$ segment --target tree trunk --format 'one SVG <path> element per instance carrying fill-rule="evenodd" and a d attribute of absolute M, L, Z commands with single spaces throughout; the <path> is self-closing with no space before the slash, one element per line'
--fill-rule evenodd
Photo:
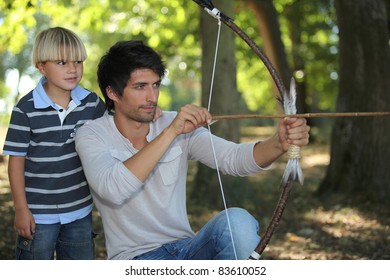
<path fill-rule="evenodd" d="M 222 114 L 235 114 L 240 113 L 243 102 L 237 90 L 236 73 L 235 46 L 235 34 L 222 23 L 218 52 L 210 111 L 213 115 Z M 201 11 L 200 18 L 200 26 L 202 45 L 202 98 L 201 102 L 203 107 L 208 107 L 210 89 L 217 35 L 218 25 L 218 21 L 204 11 Z M 205 166 L 199 163 L 192 193 L 189 198 L 196 202 L 209 203 L 213 205 L 221 205 L 221 195 L 216 171 Z M 239 121 L 222 121 L 215 124 L 211 127 L 213 134 L 232 141 L 238 142 L 240 138 Z M 213 0 L 214 5 L 226 15 L 232 16 L 233 12 L 233 0 Z M 233 177 L 223 176 L 223 187 L 227 190 L 233 188 Z"/>
<path fill-rule="evenodd" d="M 337 111 L 390 111 L 390 52 L 388 38 L 387 16 L 383 0 L 360 0 L 356 1 L 336 0 L 335 2 L 338 21 L 340 44 L 340 69 L 339 94 L 337 102 Z M 331 143 L 331 159 L 326 176 L 319 188 L 320 194 L 341 193 L 349 196 L 356 195 L 375 200 L 380 200 L 388 204 L 390 197 L 390 174 L 389 170 L 390 162 L 390 117 L 371 117 L 369 118 L 349 118 L 337 119 L 333 128 Z"/>
<path fill-rule="evenodd" d="M 287 58 L 285 52 L 284 45 L 281 38 L 280 25 L 279 25 L 277 12 L 272 1 L 273 0 L 247 0 L 248 5 L 254 10 L 256 17 L 258 25 L 263 42 L 264 47 L 264 51 L 270 60 L 277 70 L 280 77 L 286 89 L 289 89 L 290 84 L 290 80 L 292 76 L 291 70 L 287 62 Z M 275 95 L 279 94 L 277 91 L 275 84 L 274 87 Z M 280 110 L 279 106 L 277 109 Z"/>
<path fill-rule="evenodd" d="M 285 7 L 285 15 L 288 20 L 288 24 L 291 42 L 292 60 L 292 72 L 300 71 L 304 73 L 303 78 L 296 80 L 296 86 L 298 94 L 296 104 L 298 113 L 305 113 L 310 111 L 305 101 L 307 96 L 306 89 L 306 81 L 305 60 L 302 56 L 299 50 L 300 46 L 302 46 L 301 34 L 302 30 L 302 18 L 303 10 L 302 6 L 306 4 L 299 1 L 295 1 Z M 308 124 L 311 125 L 312 119 L 308 119 Z"/>

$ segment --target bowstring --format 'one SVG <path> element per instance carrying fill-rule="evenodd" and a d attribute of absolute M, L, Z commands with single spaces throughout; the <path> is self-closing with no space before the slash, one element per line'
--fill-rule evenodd
<path fill-rule="evenodd" d="M 235 259 L 238 260 L 233 234 L 230 221 L 224 189 L 220 173 L 215 149 L 214 144 L 212 137 L 211 126 L 212 122 L 207 126 L 208 128 L 209 136 L 215 164 L 221 193 L 223 203 L 226 215 L 227 222 L 234 253 Z M 221 26 L 220 13 L 217 9 L 213 9 L 213 11 L 207 11 L 218 20 L 218 28 L 216 44 L 214 58 L 209 95 L 208 105 L 207 110 L 210 112 L 214 81 L 216 65 L 220 38 Z"/>

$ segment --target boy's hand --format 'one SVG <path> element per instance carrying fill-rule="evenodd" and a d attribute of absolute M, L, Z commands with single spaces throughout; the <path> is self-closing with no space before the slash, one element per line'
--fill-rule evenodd
<path fill-rule="evenodd" d="M 18 235 L 31 240 L 33 239 L 33 234 L 35 233 L 35 229 L 36 225 L 35 226 L 35 221 L 31 212 L 28 208 L 24 210 L 19 210 L 15 211 L 15 215 L 14 226 L 16 231 Z"/>
<path fill-rule="evenodd" d="M 156 107 L 155 115 L 153 121 L 155 121 L 162 116 L 163 112 L 159 106 Z"/>

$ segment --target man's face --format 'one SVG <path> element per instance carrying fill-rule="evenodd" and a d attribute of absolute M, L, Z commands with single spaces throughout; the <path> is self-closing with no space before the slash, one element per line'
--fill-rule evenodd
<path fill-rule="evenodd" d="M 159 94 L 159 90 L 161 82 L 161 78 L 156 73 L 149 69 L 138 69 L 133 72 L 123 92 L 123 96 L 119 97 L 115 103 L 115 114 L 119 113 L 132 120 L 139 122 L 151 122 L 155 115 Z"/>

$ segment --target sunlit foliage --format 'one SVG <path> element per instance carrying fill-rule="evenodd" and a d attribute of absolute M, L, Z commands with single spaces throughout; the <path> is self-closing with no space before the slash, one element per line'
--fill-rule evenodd
<path fill-rule="evenodd" d="M 160 104 L 164 109 L 176 109 L 184 103 L 200 103 L 200 82 L 201 52 L 199 38 L 199 8 L 193 1 L 135 0 L 122 1 L 110 0 L 54 0 L 50 1 L 36 0 L 1 0 L 0 5 L 0 54 L 2 58 L 0 69 L 0 79 L 4 85 L 8 69 L 18 69 L 19 78 L 27 75 L 36 81 L 40 75 L 31 64 L 30 60 L 32 44 L 35 36 L 40 30 L 53 26 L 63 26 L 73 30 L 84 40 L 88 53 L 84 75 L 81 85 L 89 89 L 99 93 L 96 80 L 96 67 L 101 56 L 117 40 L 142 39 L 161 53 L 169 71 L 162 88 Z M 302 44 L 299 50 L 306 63 L 305 76 L 307 80 L 310 102 L 316 102 L 319 107 L 324 110 L 332 108 L 336 92 L 337 66 L 337 36 L 333 12 L 330 8 L 328 1 L 306 1 L 281 0 L 273 1 L 280 16 L 282 35 L 288 57 L 292 56 L 289 41 L 288 22 L 284 16 L 286 7 L 297 2 L 302 3 L 306 15 L 302 19 Z M 273 112 L 275 108 L 269 74 L 259 60 L 251 51 L 248 46 L 236 37 L 237 51 L 237 74 L 238 90 L 243 96 L 248 108 L 253 111 Z M 238 25 L 246 32 L 261 46 L 262 40 L 256 27 L 257 23 L 252 11 L 248 9 L 244 1 L 236 1 L 235 15 L 232 15 Z M 25 92 L 10 90 L 1 90 L 0 97 L 8 106 L 16 101 Z M 19 80 L 12 87 L 17 87 Z"/>

